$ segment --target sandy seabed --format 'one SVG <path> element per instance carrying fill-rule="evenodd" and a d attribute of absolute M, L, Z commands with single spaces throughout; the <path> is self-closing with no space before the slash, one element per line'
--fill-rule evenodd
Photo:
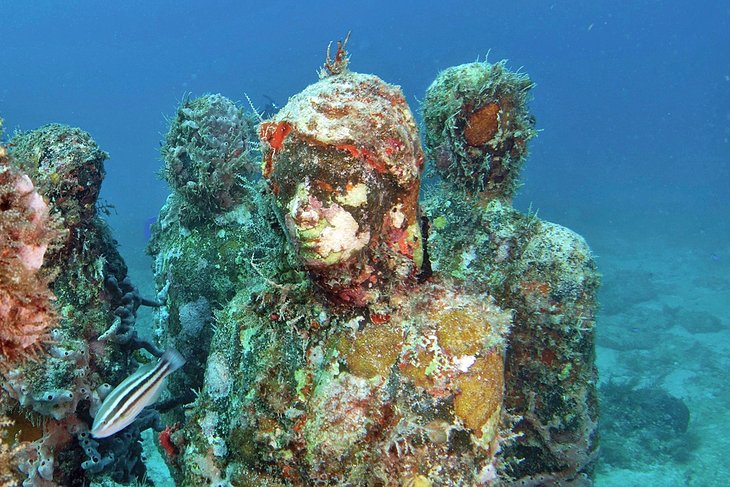
<path fill-rule="evenodd" d="M 635 212 L 613 227 L 596 228 L 589 240 L 597 256 L 603 280 L 597 338 L 597 359 L 601 380 L 601 440 L 602 455 L 596 482 L 597 486 L 727 486 L 730 470 L 730 384 L 727 378 L 730 362 L 730 216 L 726 210 L 715 214 L 688 214 L 666 211 L 642 214 Z M 622 398 L 608 393 L 610 386 L 625 393 Z"/>

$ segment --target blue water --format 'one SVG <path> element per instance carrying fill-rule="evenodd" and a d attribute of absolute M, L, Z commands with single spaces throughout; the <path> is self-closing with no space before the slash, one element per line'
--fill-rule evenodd
<path fill-rule="evenodd" d="M 351 69 L 375 74 L 402 87 L 414 111 L 439 69 L 488 57 L 491 62 L 506 58 L 513 69 L 522 67 L 537 84 L 531 106 L 541 133 L 533 142 L 516 206 L 537 209 L 542 218 L 559 222 L 583 234 L 595 250 L 606 279 L 620 270 L 652 272 L 656 291 L 648 304 L 684 306 L 707 310 L 729 324 L 730 257 L 730 4 L 718 1 L 656 1 L 392 2 L 245 2 L 117 1 L 0 2 L 0 112 L 7 130 L 29 130 L 52 121 L 86 129 L 111 156 L 101 198 L 116 206 L 110 220 L 139 286 L 152 288 L 144 248 L 149 218 L 157 213 L 169 191 L 157 174 L 161 165 L 158 150 L 169 117 L 184 94 L 219 93 L 245 102 L 245 92 L 260 109 L 272 100 L 280 104 L 315 80 L 328 42 L 351 30 Z M 599 346 L 599 363 L 603 377 L 630 373 L 618 365 L 630 352 Z M 676 338 L 679 344 L 691 339 L 715 353 L 718 367 L 727 365 L 726 336 Z M 632 370 L 643 381 L 660 375 L 659 350 L 646 352 L 646 370 Z M 671 370 L 662 385 L 691 404 L 695 391 L 672 381 Z M 629 308 L 623 314 L 605 315 L 605 327 L 619 327 L 633 319 Z M 728 409 L 730 394 L 724 389 L 707 394 L 719 409 Z M 708 387 L 722 379 L 707 376 Z M 686 368 L 701 375 L 701 366 Z"/>
<path fill-rule="evenodd" d="M 167 191 L 155 174 L 160 165 L 157 150 L 166 126 L 162 115 L 171 113 L 184 93 L 219 92 L 240 101 L 246 92 L 260 108 L 268 102 L 266 96 L 281 103 L 315 79 L 327 43 L 351 30 L 352 69 L 374 73 L 403 87 L 414 107 L 439 69 L 488 56 L 491 61 L 508 58 L 513 69 L 522 66 L 537 83 L 532 108 L 543 131 L 533 144 L 520 202 L 538 201 L 544 217 L 560 217 L 565 208 L 581 207 L 586 201 L 632 207 L 645 205 L 717 211 L 729 182 L 730 94 L 729 7 L 715 1 L 639 1 L 618 5 L 614 2 L 441 2 L 318 2 L 315 8 L 299 2 L 222 2 L 148 1 L 130 2 L 2 2 L 2 78 L 0 84 L 0 109 L 8 126 L 29 129 L 54 120 L 85 128 L 111 156 L 103 197 L 117 206 L 119 223 L 137 219 L 142 238 L 144 219 L 157 211 Z M 128 198 L 131 184 L 143 190 L 145 198 Z M 139 243 L 132 235 L 118 235 L 123 244 Z"/>

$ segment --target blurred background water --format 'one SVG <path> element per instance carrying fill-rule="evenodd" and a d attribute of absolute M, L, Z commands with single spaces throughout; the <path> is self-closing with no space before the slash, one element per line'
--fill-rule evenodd
<path fill-rule="evenodd" d="M 730 393 L 724 377 L 730 358 L 730 246 L 730 3 L 715 1 L 485 1 L 261 2 L 160 0 L 152 2 L 44 1 L 27 2 L 0 0 L 0 113 L 6 120 L 6 132 L 31 129 L 54 121 L 84 128 L 110 156 L 102 198 L 114 206 L 110 220 L 136 283 L 144 290 L 152 290 L 150 263 L 144 252 L 147 221 L 158 212 L 168 192 L 158 175 L 160 142 L 167 129 L 166 121 L 185 94 L 219 93 L 245 103 L 245 93 L 259 109 L 272 102 L 283 105 L 289 96 L 315 81 L 328 43 L 351 31 L 352 70 L 377 74 L 388 82 L 401 85 L 413 110 L 440 69 L 479 59 L 508 59 L 511 69 L 523 68 L 537 84 L 531 106 L 541 133 L 534 139 L 516 205 L 523 210 L 531 206 L 541 217 L 570 227 L 587 238 L 605 275 L 598 354 L 602 377 L 634 389 L 656 388 L 682 400 L 691 412 L 686 457 L 654 460 L 655 473 L 616 461 L 603 467 L 601 483 L 635 485 L 713 485 L 705 466 L 711 464 L 718 479 L 730 472 L 728 460 L 722 457 Z M 607 430 L 605 451 L 621 450 Z"/>

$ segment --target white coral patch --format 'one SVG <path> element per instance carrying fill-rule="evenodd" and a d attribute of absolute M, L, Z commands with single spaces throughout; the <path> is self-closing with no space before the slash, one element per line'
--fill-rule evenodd
<path fill-rule="evenodd" d="M 326 227 L 321 233 L 318 243 L 318 252 L 322 257 L 326 257 L 334 252 L 341 252 L 343 254 L 340 260 L 345 260 L 350 257 L 353 253 L 363 248 L 368 242 L 370 238 L 369 231 L 359 232 L 359 225 L 351 214 L 338 206 L 335 205 L 328 210 L 327 220 L 330 226 Z"/>
<path fill-rule="evenodd" d="M 474 363 L 476 359 L 474 356 L 466 355 L 461 357 L 454 359 L 454 366 L 460 371 L 466 373 Z"/>
<path fill-rule="evenodd" d="M 206 373 L 206 388 L 212 399 L 217 400 L 227 397 L 229 395 L 232 385 L 232 375 L 225 359 L 222 354 L 214 352 L 209 356 Z"/>
<path fill-rule="evenodd" d="M 359 207 L 367 202 L 368 187 L 363 183 L 358 183 L 350 188 L 345 194 L 336 196 L 336 199 L 340 204 L 353 207 Z"/>
<path fill-rule="evenodd" d="M 305 205 L 309 198 L 309 194 L 308 181 L 298 184 L 294 197 L 288 202 L 287 206 L 288 214 L 292 219 L 296 219 L 303 206 Z"/>
<path fill-rule="evenodd" d="M 405 216 L 402 210 L 402 204 L 398 203 L 398 204 L 394 206 L 391 210 L 390 215 L 392 223 L 394 228 L 401 228 L 405 220 Z"/>

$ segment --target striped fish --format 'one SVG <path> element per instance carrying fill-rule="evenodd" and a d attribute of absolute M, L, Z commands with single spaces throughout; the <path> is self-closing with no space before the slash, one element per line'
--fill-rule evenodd
<path fill-rule="evenodd" d="M 167 349 L 156 364 L 150 364 L 141 367 L 112 390 L 104 400 L 95 417 L 91 431 L 92 436 L 96 438 L 103 438 L 114 434 L 130 425 L 145 407 L 154 403 L 159 396 L 164 379 L 170 374 L 184 365 L 185 359 L 176 351 L 172 349 Z"/>

